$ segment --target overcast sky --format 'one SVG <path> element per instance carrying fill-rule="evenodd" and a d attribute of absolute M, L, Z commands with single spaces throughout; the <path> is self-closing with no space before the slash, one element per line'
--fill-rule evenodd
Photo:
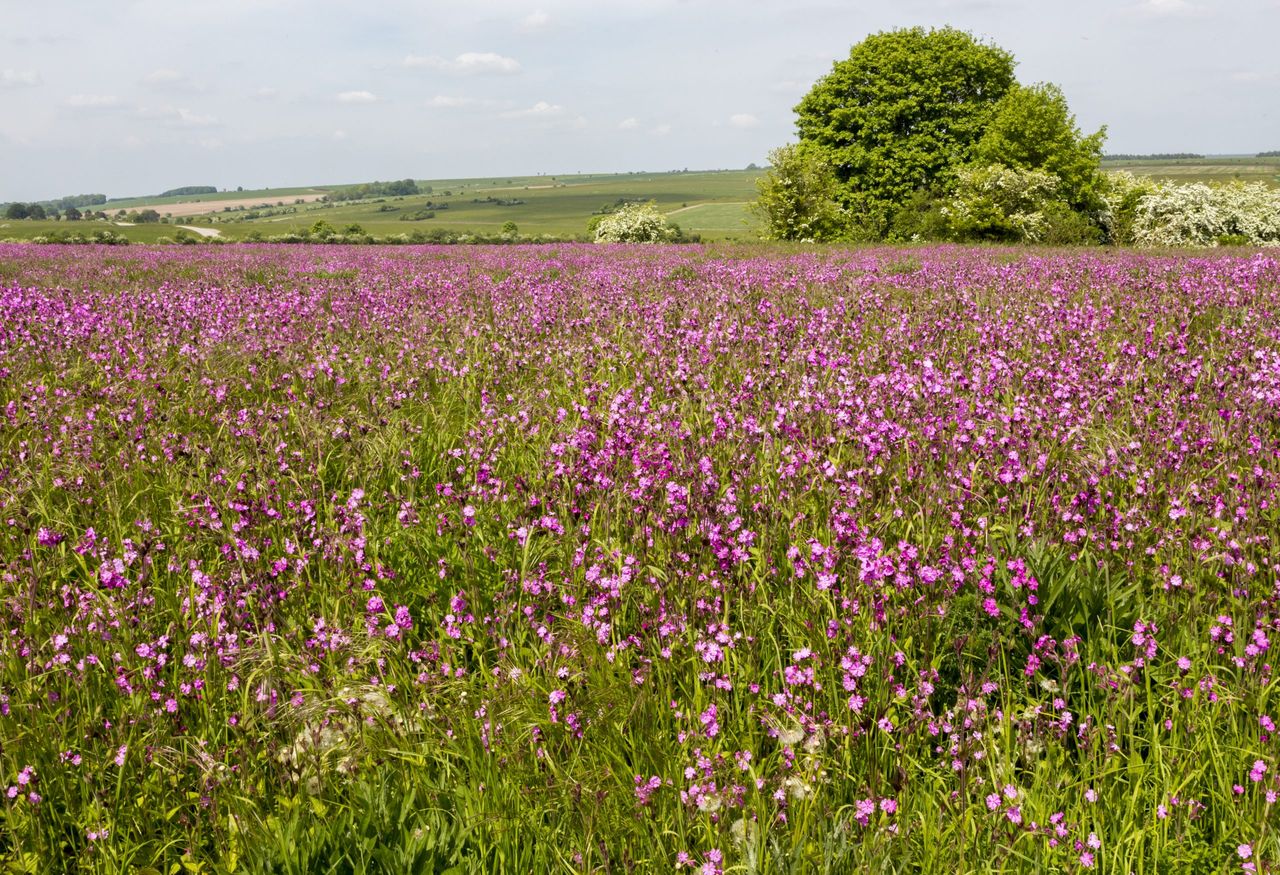
<path fill-rule="evenodd" d="M 1280 149 L 1280 0 L 854 0 L 850 3 L 765 0 L 363 0 L 43 0 L 0 0 L 0 202 L 96 191 L 119 197 L 186 185 L 263 187 L 367 181 L 373 179 L 743 167 L 793 137 L 793 106 L 814 81 L 869 33 L 897 27 L 953 25 L 995 42 L 1016 56 L 1020 82 L 1058 82 L 1087 132 L 1108 125 L 1107 151 L 1236 153 Z"/>

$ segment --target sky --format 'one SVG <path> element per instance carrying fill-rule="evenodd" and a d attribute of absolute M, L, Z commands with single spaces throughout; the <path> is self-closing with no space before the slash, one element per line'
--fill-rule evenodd
<path fill-rule="evenodd" d="M 1107 152 L 1249 153 L 1280 148 L 1280 0 L 850 0 L 841 3 L 804 0 L 363 0 L 0 0 L 0 202 L 99 191 L 113 197 L 149 194 L 184 185 L 255 188 L 350 183 L 380 179 L 731 168 L 764 162 L 769 150 L 794 139 L 794 104 L 866 35 L 902 26 L 957 26 L 1014 54 L 1022 83 L 1059 83 L 1085 132 L 1108 126 Z"/>

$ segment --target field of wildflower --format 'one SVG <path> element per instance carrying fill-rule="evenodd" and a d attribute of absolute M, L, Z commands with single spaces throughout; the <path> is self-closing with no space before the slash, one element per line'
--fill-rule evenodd
<path fill-rule="evenodd" d="M 1275 254 L 1149 255 L 964 248 L 812 249 L 586 246 L 475 248 L 76 248 L 0 245 L 0 846 L 4 872 L 276 873 L 347 872 L 1280 872 L 1280 704 L 1274 666 L 1280 621 L 1280 265 Z"/>

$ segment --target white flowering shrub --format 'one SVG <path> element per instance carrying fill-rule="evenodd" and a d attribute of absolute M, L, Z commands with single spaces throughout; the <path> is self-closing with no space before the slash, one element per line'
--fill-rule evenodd
<path fill-rule="evenodd" d="M 1009 167 L 997 164 L 965 166 L 958 171 L 956 190 L 942 210 L 953 233 L 959 239 L 994 239 L 1033 242 L 1041 240 L 1048 222 L 1047 212 L 1060 203 L 1058 196 L 1059 178 L 1045 171 Z"/>
<path fill-rule="evenodd" d="M 627 204 L 616 212 L 602 218 L 595 227 L 594 242 L 599 243 L 661 243 L 678 241 L 681 236 L 680 228 L 668 221 L 652 204 Z"/>
<path fill-rule="evenodd" d="M 1156 192 L 1157 184 L 1149 177 L 1136 175 L 1128 171 L 1116 171 L 1107 174 L 1102 193 L 1103 207 L 1099 219 L 1109 241 L 1118 245 L 1134 245 L 1134 232 L 1138 207 L 1143 198 Z"/>
<path fill-rule="evenodd" d="M 1176 246 L 1215 246 L 1224 241 L 1247 243 L 1253 245 L 1280 245 L 1280 192 L 1262 183 L 1234 182 L 1216 185 L 1200 183 L 1185 184 L 1159 183 L 1152 192 L 1141 197 L 1137 204 L 1132 231 L 1132 242 L 1142 247 Z"/>

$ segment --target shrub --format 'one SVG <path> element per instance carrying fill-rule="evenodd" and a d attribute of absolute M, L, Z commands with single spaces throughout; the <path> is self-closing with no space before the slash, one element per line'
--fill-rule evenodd
<path fill-rule="evenodd" d="M 1109 242 L 1118 245 L 1132 245 L 1134 241 L 1134 231 L 1139 205 L 1143 198 L 1155 192 L 1157 188 L 1156 183 L 1148 177 L 1137 176 L 1127 171 L 1109 173 L 1102 191 L 1103 207 L 1100 219 Z"/>
<path fill-rule="evenodd" d="M 1222 239 L 1236 240 L 1241 239 L 1252 245 L 1280 245 L 1280 193 L 1261 183 L 1232 182 L 1224 185 L 1192 184 L 1160 184 L 1138 201 L 1132 235 L 1133 242 L 1140 246 L 1217 246 Z"/>
<path fill-rule="evenodd" d="M 1015 168 L 993 164 L 982 166 L 967 166 L 958 172 L 955 193 L 943 209 L 952 236 L 961 240 L 997 240 L 1013 242 L 1038 242 L 1044 237 L 1048 224 L 1046 210 L 1052 205 L 1058 205 L 1070 211 L 1058 198 L 1059 178 L 1044 171 Z"/>
<path fill-rule="evenodd" d="M 765 224 L 764 237 L 775 240 L 799 240 L 815 242 L 842 239 L 847 233 L 848 217 L 837 201 L 840 185 L 835 173 L 817 151 L 800 145 L 789 145 L 772 150 L 769 155 L 771 167 L 768 173 L 757 181 L 758 199 L 752 208 Z"/>
<path fill-rule="evenodd" d="M 594 241 L 598 243 L 655 243 L 676 242 L 681 239 L 680 229 L 659 213 L 653 204 L 628 204 L 611 215 L 600 217 L 594 228 Z"/>

